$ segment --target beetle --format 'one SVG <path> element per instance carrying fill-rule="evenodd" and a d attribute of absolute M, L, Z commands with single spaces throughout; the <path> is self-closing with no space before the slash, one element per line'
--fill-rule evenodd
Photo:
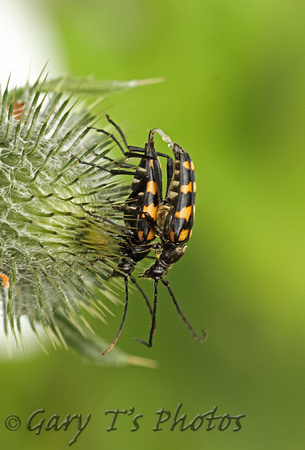
<path fill-rule="evenodd" d="M 122 320 L 118 331 L 114 339 L 107 349 L 103 352 L 103 356 L 110 351 L 116 343 L 120 335 L 124 325 L 128 306 L 128 278 L 134 283 L 143 296 L 152 316 L 153 311 L 145 294 L 134 278 L 131 274 L 135 268 L 136 264 L 148 256 L 153 246 L 152 242 L 155 238 L 154 223 L 157 217 L 157 213 L 162 194 L 162 175 L 160 162 L 158 156 L 163 156 L 167 158 L 167 171 L 170 175 L 173 170 L 173 161 L 169 156 L 155 151 L 154 146 L 154 134 L 157 129 L 154 129 L 149 132 L 148 140 L 144 148 L 129 146 L 123 133 L 120 127 L 117 125 L 107 116 L 107 120 L 115 127 L 120 134 L 128 151 L 125 152 L 118 140 L 110 133 L 102 129 L 95 129 L 107 135 L 113 139 L 127 158 L 142 155 L 142 157 L 134 172 L 118 169 L 110 169 L 78 159 L 80 163 L 96 167 L 114 174 L 126 174 L 133 175 L 129 194 L 122 207 L 115 207 L 123 212 L 124 223 L 124 227 L 120 226 L 111 220 L 86 210 L 82 207 L 87 213 L 94 217 L 99 218 L 121 229 L 124 237 L 125 242 L 121 244 L 121 249 L 122 257 L 117 267 L 109 277 L 124 277 L 125 287 L 125 306 Z M 150 221 L 146 221 L 146 214 L 149 215 Z M 135 167 L 124 163 L 124 167 Z"/>

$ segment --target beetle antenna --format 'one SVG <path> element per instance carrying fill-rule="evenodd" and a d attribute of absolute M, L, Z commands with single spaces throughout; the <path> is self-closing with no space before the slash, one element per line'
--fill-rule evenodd
<path fill-rule="evenodd" d="M 199 342 L 203 342 L 207 340 L 207 334 L 205 330 L 204 329 L 202 330 L 203 334 L 203 337 L 201 338 L 197 335 L 188 321 L 182 312 L 169 285 L 168 281 L 161 278 L 162 283 L 166 286 L 173 301 L 176 307 L 178 313 L 181 317 L 182 319 L 189 329 L 195 340 Z"/>
<path fill-rule="evenodd" d="M 157 294 L 158 280 L 155 280 L 154 283 L 154 301 L 152 315 L 152 319 L 150 332 L 149 337 L 149 341 L 147 342 L 143 340 L 137 338 L 133 338 L 137 341 L 150 348 L 151 346 L 152 348 L 152 342 L 153 336 L 156 330 L 156 319 L 157 299 Z"/>
<path fill-rule="evenodd" d="M 150 312 L 151 317 L 153 313 L 153 312 L 152 308 L 148 299 L 145 293 L 136 280 L 133 276 L 129 275 L 129 277 L 132 282 L 137 288 L 142 295 Z"/>
<path fill-rule="evenodd" d="M 124 325 L 127 311 L 128 303 L 128 277 L 126 276 L 124 277 L 125 287 L 125 291 L 126 295 L 125 300 L 125 306 L 123 315 L 121 323 L 118 331 L 114 339 L 107 349 L 101 354 L 104 355 L 108 353 L 114 346 L 118 340 Z"/>

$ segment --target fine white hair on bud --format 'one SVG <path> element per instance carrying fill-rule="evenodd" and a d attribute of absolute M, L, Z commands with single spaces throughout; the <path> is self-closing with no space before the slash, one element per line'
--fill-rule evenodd
<path fill-rule="evenodd" d="M 108 307 L 105 302 L 105 296 L 117 302 L 108 282 L 108 277 L 120 258 L 121 232 L 111 224 L 89 215 L 85 210 L 97 210 L 102 216 L 120 223 L 121 213 L 112 206 L 122 204 L 129 186 L 94 165 L 111 169 L 117 162 L 106 156 L 114 146 L 114 141 L 106 135 L 89 128 L 96 125 L 100 102 L 88 99 L 88 92 L 106 95 L 110 92 L 129 87 L 127 83 L 93 83 L 71 79 L 49 81 L 41 75 L 35 84 L 11 90 L 8 84 L 0 95 L 0 301 L 5 332 L 12 331 L 15 336 L 22 336 L 21 317 L 27 317 L 34 332 L 38 335 L 37 326 L 42 327 L 54 345 L 61 343 L 68 347 L 73 347 L 89 358 L 99 360 L 105 344 L 94 337 L 86 320 L 84 310 L 103 320 Z M 79 164 L 80 159 L 90 162 L 92 166 Z M 139 359 L 136 364 L 151 364 Z M 128 358 L 122 356 L 119 362 L 127 362 Z M 77 85 L 81 85 L 76 93 L 71 92 Z"/>

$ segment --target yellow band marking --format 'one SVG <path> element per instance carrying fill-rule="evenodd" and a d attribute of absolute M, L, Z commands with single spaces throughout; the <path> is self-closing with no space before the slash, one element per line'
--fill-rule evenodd
<path fill-rule="evenodd" d="M 147 212 L 151 217 L 151 218 L 155 220 L 157 215 L 157 206 L 155 206 L 152 202 L 151 204 L 147 206 L 145 204 L 143 207 L 143 213 L 145 213 Z M 142 217 L 145 218 L 145 215 L 143 214 Z"/>
<path fill-rule="evenodd" d="M 147 184 L 147 192 L 149 192 L 153 194 L 154 196 L 157 192 L 157 187 L 156 182 L 152 181 L 149 181 Z"/>
<path fill-rule="evenodd" d="M 185 194 L 189 193 L 187 192 L 192 192 L 192 182 L 191 182 L 187 185 L 182 185 L 181 188 L 181 192 Z"/>
<path fill-rule="evenodd" d="M 190 205 L 190 206 L 182 208 L 181 211 L 175 213 L 175 217 L 177 218 L 181 218 L 186 220 L 187 221 L 188 221 L 192 213 L 192 205 Z"/>
<path fill-rule="evenodd" d="M 188 236 L 189 234 L 189 230 L 185 229 L 183 229 L 180 233 L 178 240 L 180 241 L 184 241 Z"/>

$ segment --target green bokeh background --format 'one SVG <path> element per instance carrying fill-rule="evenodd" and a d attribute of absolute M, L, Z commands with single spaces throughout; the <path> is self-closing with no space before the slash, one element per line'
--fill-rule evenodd
<path fill-rule="evenodd" d="M 168 278 L 185 314 L 197 330 L 204 326 L 210 337 L 204 345 L 195 342 L 177 314 L 166 291 L 160 286 L 158 309 L 158 331 L 150 350 L 132 340 L 134 336 L 145 337 L 149 329 L 149 318 L 143 304 L 136 298 L 131 302 L 127 320 L 119 345 L 128 352 L 158 360 L 159 368 L 155 370 L 134 367 L 122 368 L 102 368 L 83 363 L 78 356 L 63 350 L 51 351 L 48 358 L 42 352 L 31 358 L 1 362 L 1 378 L 0 438 L 1 448 L 64 449 L 77 430 L 75 425 L 65 432 L 44 431 L 38 436 L 24 429 L 25 420 L 35 409 L 44 408 L 46 418 L 57 412 L 62 418 L 69 413 L 93 414 L 91 421 L 72 448 L 85 449 L 148 449 L 165 448 L 186 449 L 302 449 L 305 441 L 304 418 L 305 205 L 304 201 L 305 175 L 305 3 L 297 0 L 188 0 L 132 0 L 110 1 L 53 0 L 37 3 L 37 8 L 43 8 L 56 26 L 61 38 L 63 52 L 69 71 L 79 76 L 93 74 L 96 79 L 137 79 L 164 76 L 166 82 L 129 91 L 106 102 L 112 118 L 127 129 L 129 143 L 142 146 L 151 127 L 160 127 L 189 152 L 195 162 L 198 192 L 196 223 L 186 256 L 170 271 Z M 205 413 L 217 405 L 219 414 L 246 414 L 240 431 L 233 432 L 233 423 L 226 431 L 205 431 L 205 424 L 197 431 L 170 431 L 170 422 L 165 423 L 161 432 L 152 431 L 160 408 L 174 412 L 180 402 L 188 422 L 199 413 Z M 111 420 L 104 410 L 125 409 L 135 408 L 134 415 L 119 418 L 117 431 L 107 432 Z M 113 307 L 117 319 L 110 318 L 108 327 L 97 324 L 101 334 L 111 340 L 120 320 L 123 307 Z M 18 431 L 10 432 L 4 428 L 4 418 L 13 413 L 19 415 L 23 423 Z M 143 414 L 138 432 L 130 432 L 135 414 Z M 151 280 L 142 280 L 145 291 L 153 293 Z"/>

